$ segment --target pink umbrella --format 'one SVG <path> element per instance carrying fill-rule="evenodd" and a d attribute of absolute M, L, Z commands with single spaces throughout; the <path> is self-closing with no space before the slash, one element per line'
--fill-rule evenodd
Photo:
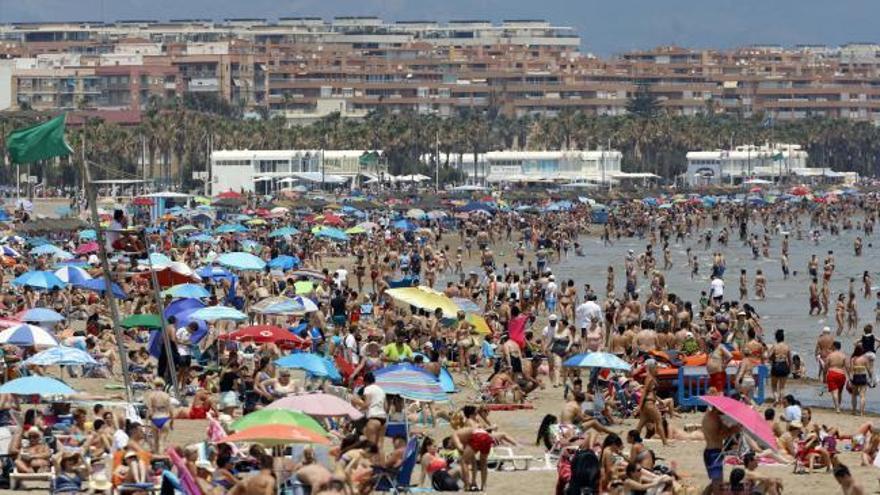
<path fill-rule="evenodd" d="M 364 415 L 349 403 L 333 395 L 322 393 L 314 393 L 312 394 L 292 395 L 279 399 L 267 406 L 268 409 L 279 409 L 298 410 L 310 416 L 327 417 L 332 417 L 347 416 L 355 420 L 360 418 Z"/>
<path fill-rule="evenodd" d="M 75 249 L 75 254 L 79 255 L 90 254 L 98 251 L 99 246 L 98 246 L 97 242 L 87 242 L 89 243 L 82 244 Z"/>
<path fill-rule="evenodd" d="M 720 412 L 739 424 L 747 431 L 758 441 L 775 450 L 778 448 L 775 436 L 773 432 L 772 428 L 762 415 L 744 403 L 735 400 L 724 396 L 713 396 L 707 395 L 699 397 L 702 401 L 718 409 Z"/>

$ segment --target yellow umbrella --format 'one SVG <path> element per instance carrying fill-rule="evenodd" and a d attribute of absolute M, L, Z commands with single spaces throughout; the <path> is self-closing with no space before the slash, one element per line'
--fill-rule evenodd
<path fill-rule="evenodd" d="M 445 318 L 454 318 L 461 309 L 449 298 L 444 294 L 425 286 L 411 287 L 389 289 L 385 292 L 394 299 L 409 305 L 432 312 L 440 307 Z"/>
<path fill-rule="evenodd" d="M 482 335 L 486 335 L 491 333 L 490 327 L 486 321 L 483 316 L 471 313 L 466 315 L 466 321 L 471 324 L 476 332 Z"/>
<path fill-rule="evenodd" d="M 347 234 L 352 235 L 360 234 L 364 234 L 367 232 L 365 228 L 360 226 L 355 226 L 345 230 L 346 235 Z"/>
<path fill-rule="evenodd" d="M 295 293 L 298 295 L 304 295 L 313 292 L 314 288 L 313 282 L 309 281 L 298 281 L 294 283 Z"/>
<path fill-rule="evenodd" d="M 265 220 L 261 218 L 256 218 L 244 222 L 250 225 L 265 225 L 267 224 L 266 220 Z"/>
<path fill-rule="evenodd" d="M 211 199 L 203 196 L 197 196 L 193 199 L 197 204 L 207 205 L 211 204 Z"/>

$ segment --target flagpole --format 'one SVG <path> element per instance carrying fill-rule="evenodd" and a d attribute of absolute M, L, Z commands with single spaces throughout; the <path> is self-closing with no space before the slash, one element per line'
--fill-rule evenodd
<path fill-rule="evenodd" d="M 127 359 L 127 351 L 123 342 L 118 309 L 115 298 L 112 292 L 112 282 L 111 278 L 104 233 L 100 223 L 97 206 L 97 191 L 92 181 L 89 164 L 85 157 L 85 142 L 83 142 L 83 170 L 89 207 L 92 221 L 96 234 L 103 278 L 105 285 L 105 295 L 110 310 L 114 333 L 119 354 L 120 365 L 122 369 L 126 398 L 127 402 L 132 403 L 132 394 Z"/>

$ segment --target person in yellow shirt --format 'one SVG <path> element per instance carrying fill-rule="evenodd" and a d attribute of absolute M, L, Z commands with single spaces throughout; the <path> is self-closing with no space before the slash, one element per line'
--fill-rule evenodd
<path fill-rule="evenodd" d="M 405 361 L 412 361 L 414 356 L 411 348 L 406 342 L 406 335 L 402 332 L 397 332 L 395 341 L 386 345 L 383 349 L 383 359 L 384 361 L 393 363 Z"/>

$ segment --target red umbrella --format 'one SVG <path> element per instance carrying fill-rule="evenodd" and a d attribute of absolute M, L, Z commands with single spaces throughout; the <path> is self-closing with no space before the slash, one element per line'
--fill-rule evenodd
<path fill-rule="evenodd" d="M 97 242 L 87 242 L 89 243 L 82 244 L 75 249 L 75 254 L 80 255 L 90 254 L 98 251 L 99 247 Z"/>
<path fill-rule="evenodd" d="M 156 271 L 157 280 L 162 288 L 167 288 L 174 285 L 192 282 L 197 282 L 196 278 L 191 276 L 185 275 L 175 271 L 170 268 L 161 269 Z M 138 276 L 148 281 L 151 280 L 151 276 L 149 272 L 139 274 L 141 275 Z"/>
<path fill-rule="evenodd" d="M 273 446 L 276 445 L 284 445 L 297 443 L 328 444 L 330 443 L 327 438 L 311 430 L 297 426 L 278 424 L 268 424 L 253 427 L 237 432 L 220 440 L 220 442 L 224 443 L 247 442 Z"/>
<path fill-rule="evenodd" d="M 217 195 L 218 198 L 223 199 L 241 199 L 242 197 L 243 196 L 239 193 L 231 190 L 227 190 L 229 191 L 222 192 Z"/>
<path fill-rule="evenodd" d="M 340 217 L 331 213 L 329 213 L 325 215 L 324 214 L 323 223 L 327 225 L 338 226 L 344 225 L 344 220 Z"/>
<path fill-rule="evenodd" d="M 258 343 L 292 342 L 296 344 L 300 344 L 304 343 L 303 339 L 295 335 L 289 331 L 278 326 L 272 325 L 260 325 L 256 326 L 247 326 L 220 337 L 220 339 L 242 341 L 252 341 Z"/>
<path fill-rule="evenodd" d="M 809 194 L 810 194 L 810 189 L 804 186 L 794 186 L 790 191 L 791 194 L 797 196 L 805 196 Z"/>
<path fill-rule="evenodd" d="M 751 193 L 761 193 L 762 191 L 763 190 L 759 187 L 753 187 L 748 191 Z"/>
<path fill-rule="evenodd" d="M 132 202 L 134 205 L 139 206 L 152 206 L 154 203 L 152 199 L 151 198 L 143 197 L 136 197 Z"/>
<path fill-rule="evenodd" d="M 256 215 L 257 215 L 261 217 L 267 217 L 271 216 L 271 212 L 268 209 L 264 208 L 260 208 L 255 211 Z"/>

